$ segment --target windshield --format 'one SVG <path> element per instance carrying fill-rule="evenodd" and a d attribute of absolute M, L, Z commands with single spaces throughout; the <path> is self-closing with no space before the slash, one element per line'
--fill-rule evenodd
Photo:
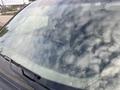
<path fill-rule="evenodd" d="M 0 42 L 1 52 L 8 56 L 14 60 L 28 69 L 41 76 L 47 79 L 60 83 L 74 87 L 79 88 L 84 88 L 90 85 L 94 84 L 93 88 L 97 88 L 100 87 L 101 83 L 105 83 L 109 79 L 105 79 L 109 77 L 114 77 L 114 75 L 118 74 L 120 69 L 115 65 L 118 63 L 120 50 L 120 25 L 119 27 L 120 21 L 120 9 L 119 5 L 114 5 L 110 4 L 106 5 L 102 5 L 98 3 L 96 4 L 83 4 L 79 3 L 79 0 L 76 3 L 71 0 L 40 0 L 33 3 L 20 12 L 19 14 L 15 16 L 13 20 L 0 31 Z M 118 80 L 112 81 L 117 83 L 115 85 L 119 85 Z M 104 85 L 104 87 L 108 87 Z"/>

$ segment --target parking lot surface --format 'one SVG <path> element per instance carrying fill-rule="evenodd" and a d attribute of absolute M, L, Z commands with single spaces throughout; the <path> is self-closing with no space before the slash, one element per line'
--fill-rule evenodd
<path fill-rule="evenodd" d="M 6 23 L 14 16 L 10 15 L 0 15 L 0 26 L 6 25 L 4 24 Z"/>

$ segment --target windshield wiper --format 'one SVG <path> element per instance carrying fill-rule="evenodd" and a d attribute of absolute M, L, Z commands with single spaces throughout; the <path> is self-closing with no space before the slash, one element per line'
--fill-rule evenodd
<path fill-rule="evenodd" d="M 41 78 L 41 77 L 35 74 L 33 75 L 37 78 L 35 79 L 31 78 L 27 75 L 25 74 L 24 70 L 26 70 L 30 72 L 32 72 L 28 70 L 19 64 L 17 63 L 13 60 L 7 56 L 0 53 L 0 56 L 6 60 L 8 63 L 9 61 L 11 65 L 11 63 L 21 68 L 22 74 L 24 76 L 28 79 L 32 81 L 33 82 L 37 83 L 38 84 L 47 90 L 51 90 L 52 89 L 48 87 L 41 83 L 37 81 L 37 79 L 40 80 Z M 13 70 L 13 69 L 12 68 L 12 70 Z"/>

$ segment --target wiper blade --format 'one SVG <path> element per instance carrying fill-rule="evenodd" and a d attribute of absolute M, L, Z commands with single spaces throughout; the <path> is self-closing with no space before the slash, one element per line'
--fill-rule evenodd
<path fill-rule="evenodd" d="M 17 63 L 13 60 L 7 56 L 0 53 L 0 56 L 6 60 L 6 61 L 11 63 L 21 68 L 22 74 L 24 76 L 28 79 L 31 80 L 31 81 L 36 83 L 41 86 L 47 90 L 51 90 L 52 89 L 48 87 L 41 83 L 36 80 L 37 79 L 39 79 L 40 81 L 41 77 L 35 74 L 33 75 L 36 76 L 36 79 L 33 79 L 29 77 L 29 76 L 25 74 L 24 70 L 27 70 L 26 68 Z M 28 70 L 30 73 L 31 71 Z M 13 69 L 12 68 L 12 70 L 13 70 Z"/>

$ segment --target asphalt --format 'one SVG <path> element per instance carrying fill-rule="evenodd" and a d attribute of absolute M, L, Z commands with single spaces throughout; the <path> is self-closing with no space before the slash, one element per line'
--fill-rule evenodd
<path fill-rule="evenodd" d="M 6 25 L 4 24 L 6 23 L 14 16 L 12 15 L 0 15 L 0 26 Z"/>

